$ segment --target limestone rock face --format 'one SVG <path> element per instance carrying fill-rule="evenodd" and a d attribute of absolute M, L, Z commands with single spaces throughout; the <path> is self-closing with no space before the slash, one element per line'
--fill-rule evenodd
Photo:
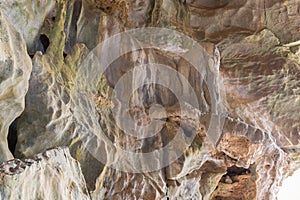
<path fill-rule="evenodd" d="M 81 166 L 88 183 L 93 182 L 99 174 L 103 166 L 100 162 L 93 158 L 83 146 L 78 133 L 77 122 L 73 114 L 75 109 L 74 100 L 71 95 L 76 78 L 76 74 L 82 60 L 87 54 L 87 48 L 83 45 L 76 45 L 70 54 L 65 59 L 63 55 L 66 35 L 62 31 L 64 28 L 64 22 L 66 18 L 66 5 L 59 4 L 56 18 L 58 22 L 50 35 L 50 44 L 45 54 L 37 52 L 33 58 L 33 70 L 29 82 L 30 86 L 26 98 L 26 109 L 18 121 L 18 141 L 15 154 L 18 157 L 31 157 L 40 152 L 42 152 L 46 149 L 53 148 L 59 146 L 69 146 L 72 154 L 75 158 L 81 162 Z M 36 138 L 36 140 L 28 140 L 28 138 Z M 91 167 L 95 169 L 93 173 Z"/>
<path fill-rule="evenodd" d="M 292 52 L 286 47 L 280 46 L 280 40 L 269 30 L 264 30 L 256 35 L 246 37 L 241 41 L 228 45 L 223 52 L 223 62 L 224 82 L 228 95 L 228 102 L 232 115 L 241 117 L 246 121 L 268 132 L 272 132 L 276 139 L 276 143 L 282 147 L 294 145 L 298 144 L 299 130 L 300 130 L 299 121 L 299 91 L 296 89 L 299 85 L 298 77 L 299 71 L 298 64 L 299 60 L 298 55 Z M 261 108 L 260 111 L 252 112 L 258 108 Z M 232 61 L 238 58 L 239 62 Z M 272 63 L 269 63 L 269 59 L 272 59 Z M 286 82 L 289 85 L 283 86 Z M 272 65 L 272 68 L 267 66 Z"/>
<path fill-rule="evenodd" d="M 60 183 L 71 196 L 57 196 L 54 186 L 45 191 L 30 193 L 33 199 L 46 197 L 66 199 L 89 199 L 85 186 L 91 195 L 91 199 L 193 199 L 214 200 L 221 199 L 264 200 L 275 199 L 282 180 L 300 166 L 299 140 L 300 98 L 300 64 L 299 0 L 279 2 L 275 0 L 256 1 L 236 0 L 185 0 L 85 0 L 53 1 L 8 1 L 0 4 L 0 8 L 8 15 L 8 20 L 3 17 L 0 27 L 12 23 L 25 39 L 32 59 L 32 69 L 24 111 L 17 121 L 16 131 L 17 139 L 14 156 L 18 158 L 28 158 L 52 148 L 66 145 L 70 150 L 70 155 L 64 150 L 50 150 L 50 159 L 42 157 L 41 163 L 59 163 L 64 166 L 62 170 L 70 176 L 80 171 L 71 156 L 79 162 L 85 181 L 78 175 L 66 180 L 50 167 L 48 173 L 55 178 L 51 183 Z M 7 149 L 6 136 L 8 127 L 23 110 L 22 103 L 18 110 L 14 107 L 20 103 L 27 89 L 27 84 L 22 82 L 22 95 L 6 100 L 7 95 L 0 95 L 1 116 L 5 116 L 3 134 L 3 161 L 13 157 Z M 8 51 L 8 43 L 3 43 L 0 56 L 18 58 L 19 50 L 26 58 L 14 68 L 23 66 L 22 81 L 28 80 L 30 71 L 24 60 L 29 60 L 24 46 L 15 49 L 21 39 L 10 39 L 12 50 Z M 32 170 L 39 164 L 26 165 L 19 175 L 36 177 L 32 184 L 39 183 L 41 174 Z M 64 156 L 55 156 L 55 151 L 67 153 L 68 165 Z M 1 81 L 2 91 L 11 91 L 6 83 Z M 25 193 L 16 191 L 13 195 L 19 195 L 21 199 L 28 198 Z M 13 4 L 19 4 L 9 14 L 8 7 Z M 12 27 L 8 36 L 14 38 L 16 33 Z M 21 6 L 25 11 L 12 18 Z M 14 111 L 9 120 L 6 108 Z M 70 180 L 74 180 L 75 185 L 67 187 Z M 12 81 L 20 83 L 18 78 L 13 75 Z M 12 184 L 23 184 L 20 178 Z M 5 183 L 3 189 L 8 191 L 10 186 Z M 33 185 L 31 191 L 41 191 Z M 36 22 L 31 10 L 37 13 Z M 11 164 L 4 162 L 3 167 Z M 8 161 L 13 163 L 22 161 Z"/>
<path fill-rule="evenodd" d="M 55 0 L 44 0 L 32 1 L 28 0 L 22 1 L 8 0 L 0 2 L 0 8 L 4 14 L 6 14 L 9 20 L 20 34 L 22 35 L 26 42 L 28 51 L 32 54 L 38 50 L 42 50 L 42 45 L 39 41 L 39 34 L 47 15 L 54 9 L 55 4 Z"/>
<path fill-rule="evenodd" d="M 8 130 L 11 123 L 21 114 L 24 109 L 25 99 L 25 95 L 28 89 L 28 82 L 30 75 L 32 67 L 30 58 L 27 53 L 25 43 L 22 37 L 16 30 L 6 17 L 1 11 L 0 14 L 0 111 L 0 138 L 1 136 L 0 145 L 0 162 L 6 161 L 13 158 L 13 157 L 8 148 L 8 144 L 7 140 Z"/>
<path fill-rule="evenodd" d="M 1 199 L 18 199 L 22 200 L 45 199 L 52 199 L 65 200 L 67 199 L 90 200 L 90 197 L 88 193 L 83 175 L 82 175 L 79 163 L 71 157 L 68 149 L 64 148 L 56 148 L 37 155 L 30 159 L 20 160 L 16 159 L 5 162 L 0 165 L 0 174 L 1 180 L 0 185 L 1 191 L 0 195 Z"/>

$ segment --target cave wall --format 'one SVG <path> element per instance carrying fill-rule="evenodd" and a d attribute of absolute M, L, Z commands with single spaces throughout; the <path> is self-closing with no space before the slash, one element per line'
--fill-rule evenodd
<path fill-rule="evenodd" d="M 299 42 L 300 38 L 300 1 L 257 0 L 253 1 L 239 0 L 148 0 L 87 0 L 27 1 L 10 0 L 0 2 L 0 136 L 0 162 L 1 189 L 0 196 L 4 199 L 204 199 L 275 199 L 282 180 L 299 168 L 300 92 Z M 28 158 L 32 158 L 52 148 L 48 156 L 26 164 Z M 11 165 L 21 165 L 22 170 L 7 171 Z M 56 188 L 66 187 L 70 195 Z M 10 187 L 25 188 L 22 190 L 11 191 Z M 46 184 L 43 178 L 52 177 Z M 27 187 L 26 181 L 33 183 Z M 67 160 L 61 156 L 63 151 Z"/>

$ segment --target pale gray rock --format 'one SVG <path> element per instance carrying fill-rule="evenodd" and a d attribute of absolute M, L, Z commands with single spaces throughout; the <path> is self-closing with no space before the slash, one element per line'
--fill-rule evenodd
<path fill-rule="evenodd" d="M 55 65 L 52 62 L 52 58 L 46 54 L 42 56 L 41 52 L 38 52 L 33 59 L 33 71 L 29 82 L 30 86 L 26 98 L 26 107 L 18 121 L 18 142 L 16 146 L 16 156 L 21 157 L 30 157 L 49 148 L 53 148 L 57 146 L 66 146 L 70 147 L 71 154 L 82 164 L 82 169 L 88 183 L 90 185 L 96 178 L 102 168 L 102 164 L 95 160 L 84 147 L 81 141 L 80 134 L 78 128 L 78 123 L 74 117 L 74 110 L 76 107 L 70 94 L 70 91 L 65 84 L 62 77 L 58 72 Z M 82 110 L 86 108 L 78 108 Z M 91 166 L 94 170 L 90 170 Z"/>
<path fill-rule="evenodd" d="M 39 0 L 35 1 L 27 0 L 22 1 L 20 0 L 14 1 L 16 0 L 6 0 L 0 2 L 0 8 L 7 16 L 9 20 L 17 30 L 17 31 L 21 33 L 25 40 L 27 45 L 28 51 L 33 54 L 36 50 L 41 48 L 39 42 L 39 34 L 40 30 L 44 23 L 46 17 L 53 9 L 55 5 L 55 0 Z"/>
<path fill-rule="evenodd" d="M 32 67 L 30 58 L 27 54 L 25 42 L 20 34 L 16 30 L 6 17 L 1 11 L 0 13 L 0 111 L 0 162 L 2 162 L 13 158 L 13 157 L 8 148 L 7 137 L 9 126 L 22 112 L 24 109 L 25 99 L 25 95 L 28 89 L 28 82 L 30 75 Z"/>
<path fill-rule="evenodd" d="M 57 23 L 58 34 L 53 29 L 52 37 L 50 37 L 50 44 L 48 49 L 44 54 L 37 52 L 32 60 L 33 69 L 29 84 L 29 89 L 26 98 L 26 107 L 18 121 L 18 141 L 16 147 L 15 155 L 20 158 L 26 158 L 42 152 L 47 149 L 59 146 L 69 146 L 72 155 L 82 164 L 82 170 L 88 184 L 92 189 L 92 185 L 102 169 L 102 163 L 93 158 L 85 148 L 81 141 L 82 140 L 80 130 L 78 126 L 79 122 L 74 118 L 74 109 L 85 109 L 87 108 L 74 105 L 74 98 L 72 94 L 76 72 L 80 66 L 80 64 L 87 54 L 87 48 L 83 45 L 77 45 L 72 48 L 72 52 L 65 58 L 63 57 L 64 45 L 61 41 L 65 41 L 65 36 L 61 30 L 64 30 L 64 25 L 67 7 L 63 2 L 61 7 L 57 5 L 59 11 L 57 13 L 61 16 L 56 16 L 58 25 Z M 59 12 L 61 8 L 62 12 Z M 79 99 L 75 99 L 77 102 Z"/>
<path fill-rule="evenodd" d="M 86 187 L 84 178 L 81 172 L 79 163 L 71 157 L 69 150 L 66 148 L 56 148 L 37 155 L 30 159 L 21 160 L 17 159 L 5 162 L 0 165 L 0 199 L 11 200 L 33 200 L 40 199 L 49 200 L 53 199 L 60 200 L 89 200 L 90 197 Z"/>

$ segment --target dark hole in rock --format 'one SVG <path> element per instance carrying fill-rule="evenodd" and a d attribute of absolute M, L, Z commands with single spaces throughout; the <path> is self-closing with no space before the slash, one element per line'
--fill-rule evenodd
<path fill-rule="evenodd" d="M 222 183 L 227 183 L 231 184 L 231 183 L 235 182 L 234 177 L 242 175 L 250 174 L 250 169 L 242 168 L 243 167 L 232 166 L 227 169 L 227 173 L 223 175 L 220 181 Z"/>
<path fill-rule="evenodd" d="M 242 175 L 250 173 L 250 170 L 249 169 L 233 166 L 227 169 L 227 174 L 225 175 L 231 176 Z"/>
<path fill-rule="evenodd" d="M 44 34 L 41 34 L 40 37 L 40 41 L 43 47 L 43 52 L 46 52 L 47 48 L 49 47 L 50 41 L 48 37 Z"/>
<path fill-rule="evenodd" d="M 17 170 L 15 168 L 11 167 L 9 169 L 10 172 L 15 172 Z"/>
<path fill-rule="evenodd" d="M 236 182 L 232 179 L 231 178 L 236 176 L 250 174 L 250 170 L 245 168 L 234 166 L 227 168 L 227 173 L 222 177 L 220 182 L 227 183 L 229 183 Z"/>
<path fill-rule="evenodd" d="M 15 149 L 17 141 L 17 122 L 18 118 L 10 125 L 8 135 L 7 137 L 9 149 L 14 156 L 15 150 Z"/>
<path fill-rule="evenodd" d="M 66 58 L 68 54 L 64 52 L 63 53 L 63 57 Z"/>

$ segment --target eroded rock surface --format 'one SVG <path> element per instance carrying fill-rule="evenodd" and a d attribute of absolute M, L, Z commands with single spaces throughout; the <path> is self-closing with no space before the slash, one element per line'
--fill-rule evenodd
<path fill-rule="evenodd" d="M 22 35 L 26 42 L 28 51 L 32 54 L 38 50 L 43 50 L 42 44 L 39 40 L 39 34 L 47 15 L 54 9 L 55 4 L 55 0 L 44 0 L 32 1 L 28 0 L 22 1 L 6 0 L 8 1 L 0 1 L 0 8 L 2 12 L 6 14 L 8 19 L 13 25 L 18 32 Z"/>
<path fill-rule="evenodd" d="M 25 99 L 25 95 L 28 89 L 28 82 L 30 75 L 32 67 L 30 58 L 27 53 L 26 48 L 25 42 L 20 34 L 16 30 L 4 14 L 0 11 L 0 111 L 0 162 L 6 161 L 13 158 L 13 157 L 8 147 L 7 137 L 10 124 L 21 114 L 24 109 Z"/>
<path fill-rule="evenodd" d="M 57 22 L 49 36 L 51 42 L 45 54 L 37 52 L 32 60 L 33 70 L 29 82 L 30 86 L 26 98 L 26 109 L 18 121 L 18 140 L 15 153 L 17 157 L 31 157 L 40 152 L 42 152 L 46 149 L 53 148 L 59 146 L 69 146 L 72 154 L 75 158 L 81 162 L 82 170 L 89 185 L 94 182 L 97 176 L 102 169 L 103 165 L 90 155 L 90 154 L 83 146 L 80 136 L 76 127 L 77 122 L 73 115 L 75 107 L 74 100 L 71 95 L 76 79 L 76 74 L 80 64 L 87 54 L 88 51 L 84 44 L 78 44 L 72 49 L 72 53 L 65 58 L 63 54 L 64 50 L 66 36 L 62 31 L 64 28 L 64 24 L 66 17 L 66 9 L 67 5 L 60 3 L 57 8 L 58 12 L 56 18 Z M 28 138 L 36 138 L 36 140 L 28 140 Z M 91 167 L 96 170 L 91 171 Z"/>
<path fill-rule="evenodd" d="M 57 0 L 54 7 L 54 1 L 42 1 L 36 4 L 25 0 L 25 14 L 30 6 L 39 14 L 38 21 L 34 21 L 31 15 L 21 19 L 23 12 L 15 18 L 8 18 L 24 36 L 30 50 L 34 49 L 32 61 L 33 70 L 30 80 L 25 109 L 17 124 L 17 142 L 15 156 L 25 158 L 58 146 L 68 146 L 72 156 L 79 162 L 92 199 L 226 199 L 259 200 L 276 199 L 276 194 L 283 178 L 299 167 L 299 112 L 300 104 L 299 91 L 300 61 L 299 38 L 299 1 L 248 1 L 158 0 L 143 1 L 139 0 L 89 0 L 85 1 L 75 0 L 65 1 Z M 12 1 L 0 4 L 4 10 Z M 31 47 L 33 43 L 43 45 L 35 49 Z M 147 27 L 165 28 L 161 29 L 144 29 Z M 34 30 L 32 35 L 28 32 L 33 26 Z M 8 126 L 17 115 L 7 122 Z M 40 41 L 36 35 L 41 35 Z"/>
<path fill-rule="evenodd" d="M 69 150 L 65 148 L 56 148 L 37 155 L 30 159 L 21 160 L 16 159 L 5 162 L 0 165 L 0 175 L 1 179 L 0 184 L 1 191 L 0 196 L 1 199 L 31 200 L 36 199 L 53 199 L 64 200 L 68 199 L 71 200 L 75 199 L 82 200 L 89 200 L 90 198 L 83 175 L 82 175 L 79 163 L 71 157 Z"/>

